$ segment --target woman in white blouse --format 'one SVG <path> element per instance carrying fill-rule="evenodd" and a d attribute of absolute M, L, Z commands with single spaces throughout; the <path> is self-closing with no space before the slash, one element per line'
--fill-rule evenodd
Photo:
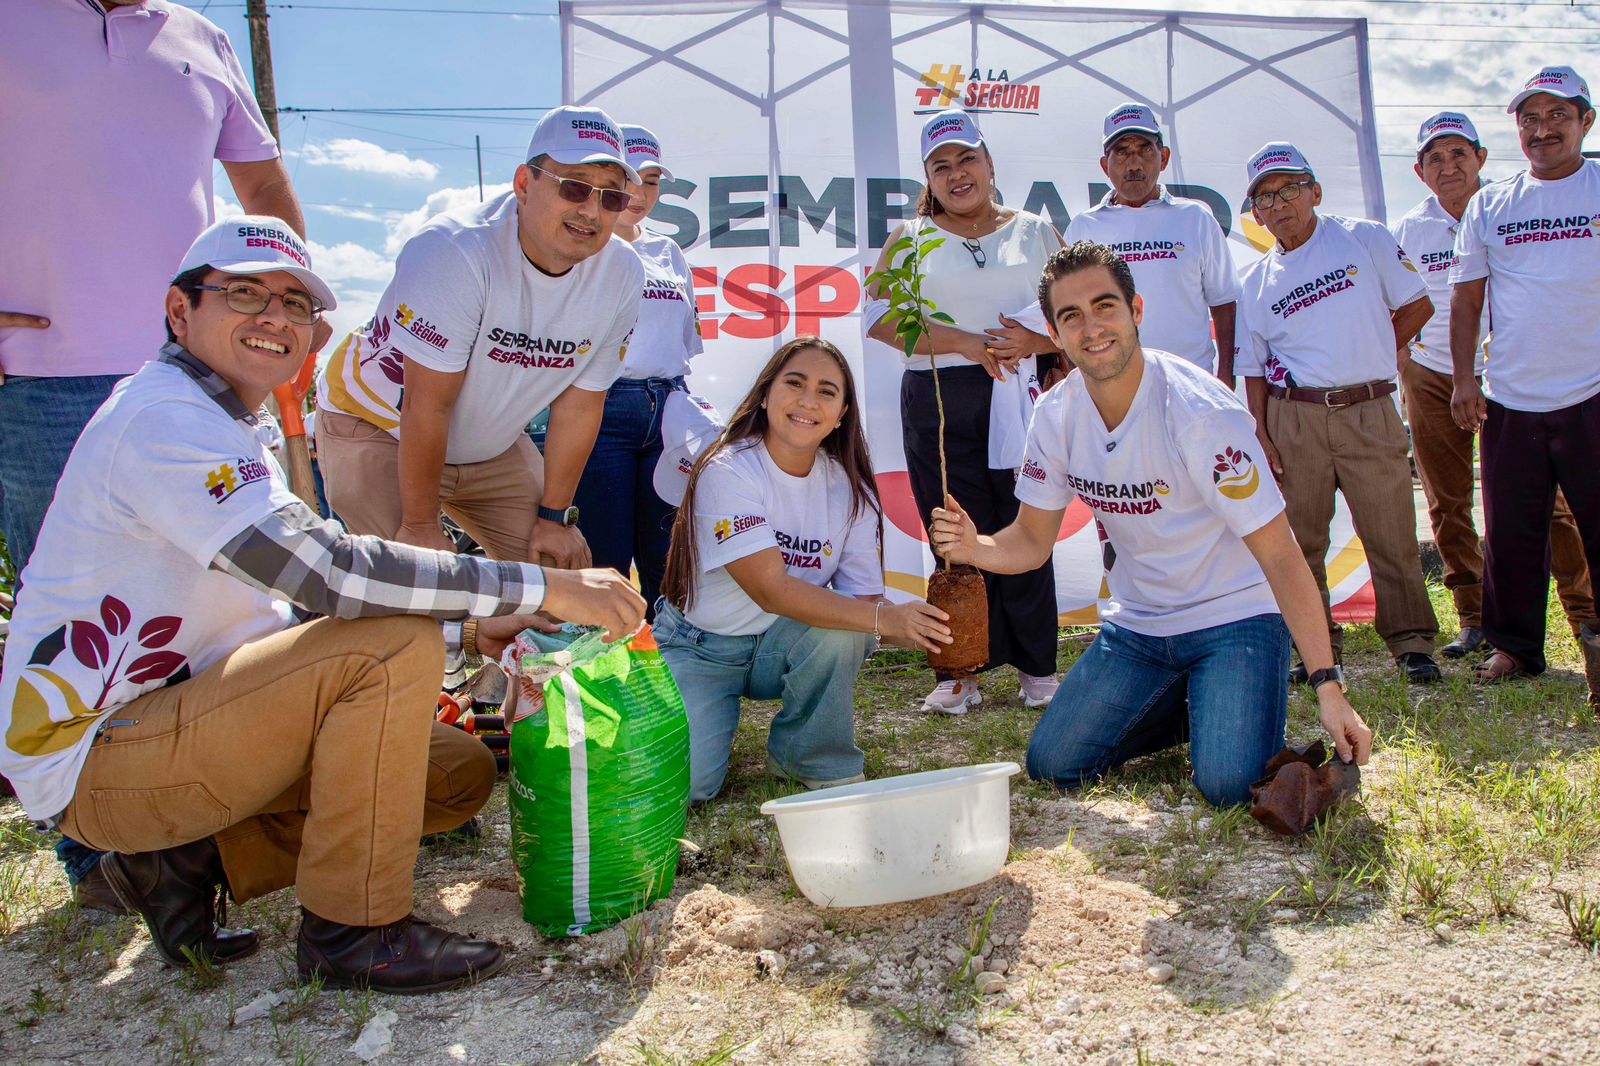
<path fill-rule="evenodd" d="M 1028 330 L 1009 316 L 1037 303 L 1037 286 L 1046 259 L 1063 245 L 1059 233 L 1041 216 L 1003 206 L 996 198 L 994 161 L 970 115 L 954 108 L 932 116 L 922 128 L 921 149 L 927 183 L 916 213 L 889 241 L 926 233 L 945 242 L 922 259 L 923 295 L 956 320 L 954 326 L 934 323 L 914 357 L 906 359 L 901 394 L 901 417 L 909 480 L 925 528 L 935 507 L 943 506 L 939 465 L 939 421 L 929 349 L 943 390 L 949 489 L 983 533 L 993 533 L 1014 521 L 1018 512 L 1015 484 L 1031 409 L 1057 352 L 1047 336 Z M 990 667 L 1009 663 L 1019 670 L 1021 696 L 1029 707 L 1045 706 L 1055 692 L 1057 614 L 1053 570 L 1048 560 L 1037 569 L 1017 575 L 984 575 L 988 587 Z M 923 704 L 926 710 L 959 715 L 981 701 L 976 682 L 942 678 Z M 868 310 L 869 336 L 900 349 L 881 292 Z"/>

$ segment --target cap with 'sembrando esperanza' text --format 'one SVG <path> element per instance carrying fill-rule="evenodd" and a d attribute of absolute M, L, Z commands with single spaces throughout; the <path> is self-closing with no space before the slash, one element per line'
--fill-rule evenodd
<path fill-rule="evenodd" d="M 1587 85 L 1571 66 L 1553 66 L 1543 68 L 1527 79 L 1522 89 L 1512 100 L 1506 109 L 1508 114 L 1515 114 L 1520 106 L 1530 97 L 1542 93 L 1569 99 L 1582 99 L 1587 105 L 1593 102 Z"/>
<path fill-rule="evenodd" d="M 647 168 L 658 170 L 663 180 L 673 180 L 673 175 L 663 162 L 661 146 L 657 137 L 648 129 L 642 126 L 625 124 L 620 126 L 627 162 L 636 172 L 641 173 Z"/>
<path fill-rule="evenodd" d="M 956 144 L 971 148 L 980 147 L 984 142 L 977 125 L 971 115 L 960 109 L 948 109 L 930 116 L 924 124 L 921 133 L 921 159 L 925 162 L 933 152 L 947 144 Z"/>
<path fill-rule="evenodd" d="M 337 301 L 330 287 L 314 272 L 309 251 L 299 236 L 280 218 L 262 215 L 250 215 L 214 222 L 195 239 L 178 268 L 178 275 L 205 266 L 234 275 L 261 275 L 282 271 L 296 277 L 325 310 L 335 309 Z"/>
<path fill-rule="evenodd" d="M 1103 130 L 1103 151 L 1108 150 L 1117 139 L 1126 134 L 1133 133 L 1141 134 L 1151 138 L 1158 144 L 1162 144 L 1162 132 L 1153 110 L 1147 106 L 1131 102 L 1125 102 L 1112 110 L 1104 119 Z"/>
<path fill-rule="evenodd" d="M 638 183 L 638 174 L 627 160 L 620 128 L 603 110 L 594 107 L 562 106 L 550 110 L 536 126 L 530 141 L 526 158 L 531 160 L 543 155 L 563 164 L 615 164 L 621 167 L 628 181 Z"/>
<path fill-rule="evenodd" d="M 1297 147 L 1289 142 L 1269 142 L 1252 155 L 1246 164 L 1247 176 L 1247 195 L 1253 195 L 1257 184 L 1264 177 L 1278 173 L 1301 173 L 1315 177 L 1307 160 Z"/>
<path fill-rule="evenodd" d="M 1475 126 L 1467 116 L 1458 112 L 1448 111 L 1441 111 L 1424 120 L 1419 128 L 1417 142 L 1417 151 L 1419 155 L 1427 150 L 1433 141 L 1441 137 L 1450 136 L 1462 137 L 1476 146 L 1481 147 L 1480 139 Z"/>

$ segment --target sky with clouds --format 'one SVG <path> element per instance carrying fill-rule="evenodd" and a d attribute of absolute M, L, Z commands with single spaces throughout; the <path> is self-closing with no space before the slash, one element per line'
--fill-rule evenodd
<path fill-rule="evenodd" d="M 493 0 L 308 0 L 287 6 L 268 5 L 285 158 L 306 211 L 315 260 L 341 297 L 333 322 L 338 333 L 364 321 L 381 294 L 400 246 L 433 213 L 479 201 L 476 136 L 481 144 L 486 196 L 505 190 L 541 108 L 559 102 L 561 79 L 559 28 L 554 3 Z M 1487 176 L 1501 177 L 1517 169 L 1522 160 L 1503 104 L 1531 71 L 1548 64 L 1570 64 L 1592 82 L 1600 77 L 1600 2 L 1477 3 L 1460 0 L 1349 2 L 1345 0 L 1196 0 L 1181 9 L 1264 15 L 1358 16 L 1368 18 L 1373 85 L 1386 194 L 1391 213 L 1397 215 L 1425 194 L 1411 171 L 1416 124 L 1431 112 L 1449 107 L 1472 115 L 1491 154 Z M 249 40 L 241 2 L 185 0 L 227 31 L 248 70 Z M 219 208 L 237 210 L 220 166 L 217 183 Z M 371 109 L 461 109 L 374 115 Z M 1105 3 L 1057 6 L 1114 7 Z"/>

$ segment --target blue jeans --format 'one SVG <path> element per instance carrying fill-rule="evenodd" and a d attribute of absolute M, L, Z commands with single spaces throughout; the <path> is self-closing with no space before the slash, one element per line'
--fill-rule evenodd
<path fill-rule="evenodd" d="M 782 708 L 773 720 L 768 739 L 769 767 L 814 788 L 858 777 L 864 770 L 864 755 L 854 742 L 854 686 L 861 665 L 870 649 L 868 634 L 816 628 L 782 616 L 763 633 L 747 636 L 724 636 L 697 629 L 663 599 L 657 603 L 654 631 L 665 660 L 681 692 L 688 715 L 691 746 L 691 801 L 711 800 L 723 787 L 743 697 L 761 700 L 782 699 Z"/>
<path fill-rule="evenodd" d="M 121 375 L 69 377 L 7 376 L 0 386 L 0 525 L 15 572 L 20 575 L 30 558 L 47 511 L 71 451 L 87 422 L 109 396 Z M 101 854 L 65 837 L 55 849 L 73 885 L 97 866 Z"/>
<path fill-rule="evenodd" d="M 1067 787 L 1080 785 L 1133 758 L 1190 741 L 1194 782 L 1208 802 L 1221 807 L 1249 801 L 1249 785 L 1260 777 L 1267 761 L 1281 749 L 1285 739 L 1290 638 L 1280 614 L 1266 614 L 1167 638 L 1148 637 L 1108 623 L 1062 683 L 1032 735 L 1026 758 L 1029 777 Z"/>
<path fill-rule="evenodd" d="M 637 564 L 641 591 L 647 604 L 653 605 L 659 595 L 675 511 L 655 493 L 652 478 L 662 450 L 661 419 L 666 398 L 672 391 L 685 389 L 684 378 L 617 379 L 608 392 L 601 427 L 573 500 L 579 509 L 579 526 L 590 548 L 595 566 L 614 568 L 625 575 Z"/>
<path fill-rule="evenodd" d="M 70 453 L 85 425 L 107 398 L 121 375 L 76 377 L 39 377 L 7 376 L 0 386 L 0 507 L 0 524 L 13 565 L 19 574 L 31 556 L 46 513 Z"/>

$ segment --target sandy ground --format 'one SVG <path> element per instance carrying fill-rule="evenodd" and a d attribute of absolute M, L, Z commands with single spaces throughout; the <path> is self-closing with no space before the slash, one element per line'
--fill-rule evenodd
<path fill-rule="evenodd" d="M 240 909 L 263 933 L 263 950 L 207 989 L 164 968 L 137 923 L 76 913 L 48 851 L 28 860 L 42 904 L 0 947 L 0 1057 L 7 1061 L 351 1061 L 360 1026 L 378 1011 L 394 1011 L 389 1062 L 1181 1063 L 1600 1063 L 1600 961 L 1574 945 L 1557 910 L 1535 901 L 1523 920 L 1465 930 L 1423 927 L 1360 900 L 1336 922 L 1272 903 L 1245 911 L 1251 920 L 1208 918 L 1212 905 L 1183 909 L 1112 869 L 1096 874 L 1093 855 L 1157 839 L 1174 820 L 1206 815 L 1189 807 L 1014 796 L 1014 857 L 997 878 L 965 892 L 889 907 L 825 912 L 802 899 L 783 875 L 759 878 L 736 890 L 707 882 L 691 854 L 672 897 L 657 904 L 639 925 L 578 940 L 547 942 L 520 919 L 502 801 L 494 804 L 482 849 L 425 854 L 419 866 L 419 914 L 512 945 L 513 962 L 505 974 L 471 991 L 415 998 L 366 998 L 294 988 L 292 899 L 285 894 Z M 1250 827 L 1210 898 L 1260 900 L 1301 861 L 1303 848 Z M 984 977 L 960 976 L 990 905 L 993 915 L 976 956 Z M 247 1007 L 268 993 L 285 1000 L 251 1021 Z"/>

